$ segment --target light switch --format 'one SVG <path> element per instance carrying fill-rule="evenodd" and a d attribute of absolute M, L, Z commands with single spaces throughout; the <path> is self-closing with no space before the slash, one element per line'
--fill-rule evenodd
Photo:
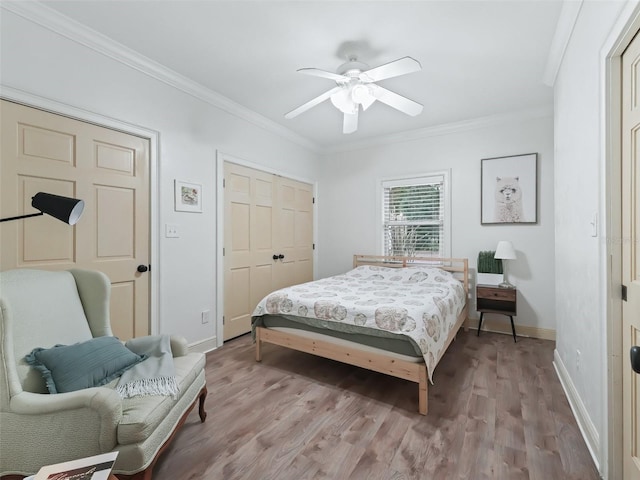
<path fill-rule="evenodd" d="M 165 237 L 168 238 L 179 238 L 180 234 L 179 236 L 178 225 L 176 224 L 166 224 L 165 233 Z"/>

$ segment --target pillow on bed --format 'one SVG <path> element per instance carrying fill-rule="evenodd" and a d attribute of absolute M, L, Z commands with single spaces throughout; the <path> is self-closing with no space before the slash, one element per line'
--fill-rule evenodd
<path fill-rule="evenodd" d="M 45 381 L 47 388 L 51 394 L 68 392 L 103 385 L 120 376 L 123 372 L 146 359 L 146 356 L 141 356 L 129 351 L 116 337 L 104 336 L 71 345 L 57 345 L 49 349 L 37 348 L 25 356 L 25 361 L 41 373 Z"/>
<path fill-rule="evenodd" d="M 418 283 L 426 281 L 431 283 L 436 282 L 434 283 L 448 282 L 455 279 L 454 275 L 450 272 L 439 268 L 438 267 L 417 265 L 418 266 L 413 266 L 413 265 L 402 269 L 402 275 L 404 280 L 410 283 Z"/>

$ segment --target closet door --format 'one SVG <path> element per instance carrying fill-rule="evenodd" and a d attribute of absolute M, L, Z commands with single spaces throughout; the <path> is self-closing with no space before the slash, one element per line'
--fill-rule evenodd
<path fill-rule="evenodd" d="M 251 315 L 258 302 L 269 293 L 283 287 L 312 280 L 313 274 L 313 205 L 312 186 L 307 184 L 228 162 L 224 164 L 224 232 L 224 341 L 251 331 Z"/>
<path fill-rule="evenodd" d="M 250 331 L 252 311 L 261 298 L 269 292 L 273 282 L 274 255 L 273 202 L 274 192 L 273 175 L 231 163 L 225 163 L 224 185 L 225 191 L 225 234 L 224 337 L 224 341 Z"/>
<path fill-rule="evenodd" d="M 273 290 L 296 284 L 307 282 L 313 280 L 313 193 L 311 185 L 282 177 L 278 177 L 276 196 L 277 229 L 275 229 L 278 256 L 282 255 L 283 258 L 279 258 L 274 271 L 274 277 Z"/>

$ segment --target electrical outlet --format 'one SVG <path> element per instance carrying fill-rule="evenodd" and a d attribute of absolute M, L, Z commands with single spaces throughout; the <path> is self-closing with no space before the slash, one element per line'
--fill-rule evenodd
<path fill-rule="evenodd" d="M 178 225 L 174 224 L 166 224 L 165 227 L 165 234 L 166 238 L 179 238 L 179 236 Z"/>
<path fill-rule="evenodd" d="M 581 353 L 579 349 L 577 349 L 576 352 L 576 370 L 579 371 L 580 371 L 581 365 Z"/>
<path fill-rule="evenodd" d="M 210 310 L 205 310 L 201 312 L 201 318 L 202 324 L 206 324 L 209 323 L 210 314 Z"/>

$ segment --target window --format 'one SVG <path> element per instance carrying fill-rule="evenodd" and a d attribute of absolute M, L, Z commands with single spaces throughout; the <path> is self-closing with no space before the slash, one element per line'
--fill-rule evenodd
<path fill-rule="evenodd" d="M 382 181 L 382 209 L 383 213 L 382 234 L 383 251 L 385 255 L 447 257 L 449 250 L 449 227 L 448 172 L 444 172 L 427 176 Z"/>

